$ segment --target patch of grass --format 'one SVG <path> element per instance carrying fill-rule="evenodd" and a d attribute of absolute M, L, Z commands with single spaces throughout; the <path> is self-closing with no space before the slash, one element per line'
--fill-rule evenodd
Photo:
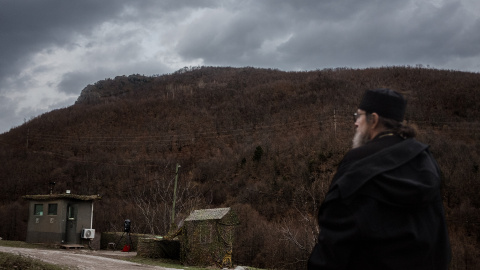
<path fill-rule="evenodd" d="M 34 259 L 27 257 L 19 255 L 12 254 L 0 252 L 0 270 L 9 270 L 13 269 L 22 270 L 62 270 L 71 269 L 73 268 L 62 267 L 46 263 L 39 260 Z"/>
<path fill-rule="evenodd" d="M 131 257 L 123 259 L 125 260 L 137 263 L 156 266 L 159 266 L 167 268 L 181 269 L 196 270 L 212 270 L 212 268 L 205 268 L 189 266 L 188 267 L 181 264 L 179 261 L 167 259 L 154 259 L 136 256 L 137 257 Z"/>

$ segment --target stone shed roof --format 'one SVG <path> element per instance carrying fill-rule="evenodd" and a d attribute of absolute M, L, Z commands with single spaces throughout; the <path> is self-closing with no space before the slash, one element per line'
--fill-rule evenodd
<path fill-rule="evenodd" d="M 23 199 L 28 200 L 36 200 L 49 201 L 63 199 L 70 199 L 84 201 L 89 201 L 98 200 L 102 198 L 98 195 L 82 195 L 70 194 L 64 193 L 66 194 L 56 194 L 36 195 L 26 195 L 22 197 Z"/>
<path fill-rule="evenodd" d="M 217 220 L 222 219 L 225 215 L 229 213 L 230 209 L 231 208 L 217 208 L 213 209 L 206 209 L 196 210 L 191 213 L 185 220 L 186 221 L 192 221 L 211 220 Z"/>

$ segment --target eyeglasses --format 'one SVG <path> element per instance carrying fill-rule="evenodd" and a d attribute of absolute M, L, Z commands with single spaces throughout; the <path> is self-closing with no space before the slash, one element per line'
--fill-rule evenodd
<path fill-rule="evenodd" d="M 366 113 L 355 113 L 353 114 L 354 118 L 353 119 L 355 123 L 361 115 L 366 115 Z"/>

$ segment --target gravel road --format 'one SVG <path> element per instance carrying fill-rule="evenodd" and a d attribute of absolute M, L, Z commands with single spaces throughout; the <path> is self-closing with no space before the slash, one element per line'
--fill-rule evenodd
<path fill-rule="evenodd" d="M 83 249 L 75 249 L 65 250 L 66 249 L 53 250 L 20 248 L 7 247 L 0 246 L 0 252 L 10 253 L 27 256 L 33 258 L 38 259 L 51 264 L 66 266 L 71 267 L 74 269 L 89 270 L 101 269 L 110 270 L 124 270 L 136 269 L 141 270 L 147 269 L 150 270 L 178 270 L 178 269 L 147 265 L 124 261 L 120 259 L 115 259 L 121 257 L 136 256 L 136 252 L 106 251 L 102 250 L 98 251 Z"/>

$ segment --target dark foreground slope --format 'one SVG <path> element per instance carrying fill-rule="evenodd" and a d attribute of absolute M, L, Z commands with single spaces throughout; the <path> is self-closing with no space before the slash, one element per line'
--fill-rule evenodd
<path fill-rule="evenodd" d="M 454 253 L 454 270 L 478 264 L 480 236 L 479 222 L 480 192 L 480 117 L 480 74 L 406 67 L 391 67 L 359 70 L 341 69 L 304 72 L 286 72 L 268 69 L 216 67 L 184 68 L 172 74 L 148 77 L 139 75 L 122 76 L 97 82 L 83 90 L 75 105 L 43 114 L 0 136 L 0 167 L 2 184 L 0 188 L 0 237 L 13 240 L 25 238 L 27 213 L 26 203 L 19 198 L 23 195 L 49 192 L 49 182 L 55 182 L 54 192 L 63 192 L 68 189 L 77 194 L 99 194 L 104 198 L 95 204 L 94 228 L 99 231 L 121 230 L 125 218 L 132 219 L 134 232 L 165 234 L 170 226 L 175 166 L 180 163 L 178 198 L 175 211 L 177 223 L 194 209 L 230 206 L 237 212 L 241 220 L 234 249 L 234 259 L 237 263 L 273 268 L 302 269 L 316 237 L 315 215 L 338 163 L 349 147 L 353 129 L 352 116 L 365 88 L 388 87 L 401 91 L 408 98 L 407 121 L 418 128 L 420 141 L 430 144 L 444 175 L 444 200 L 448 216 Z"/>

